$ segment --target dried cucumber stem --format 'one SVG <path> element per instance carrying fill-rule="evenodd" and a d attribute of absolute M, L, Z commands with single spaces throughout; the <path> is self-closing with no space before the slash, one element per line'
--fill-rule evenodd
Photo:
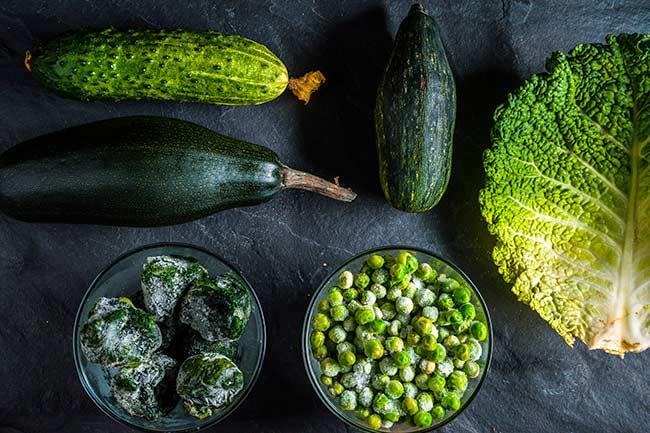
<path fill-rule="evenodd" d="M 319 71 L 312 71 L 299 78 L 293 78 L 289 80 L 288 87 L 297 98 L 307 104 L 309 101 L 311 96 L 326 80 L 324 75 Z"/>
<path fill-rule="evenodd" d="M 350 202 L 354 200 L 358 195 L 348 188 L 344 188 L 336 184 L 327 181 L 314 175 L 283 166 L 282 171 L 282 188 L 288 188 L 301 189 L 317 193 L 339 201 Z"/>
<path fill-rule="evenodd" d="M 29 50 L 25 52 L 24 65 L 27 70 L 27 71 L 31 72 L 32 68 L 31 59 L 32 59 L 32 55 L 30 51 Z"/>

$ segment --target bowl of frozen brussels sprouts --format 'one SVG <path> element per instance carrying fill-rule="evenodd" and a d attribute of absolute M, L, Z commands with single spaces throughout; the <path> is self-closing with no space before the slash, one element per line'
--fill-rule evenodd
<path fill-rule="evenodd" d="M 492 349 L 492 329 L 487 307 L 478 290 L 464 273 L 449 261 L 423 249 L 401 246 L 389 246 L 361 253 L 349 259 L 325 279 L 311 300 L 304 322 L 302 339 L 303 355 L 308 376 L 318 396 L 334 415 L 356 429 L 366 432 L 391 432 L 410 433 L 431 431 L 448 423 L 465 410 L 479 390 L 489 369 Z"/>
<path fill-rule="evenodd" d="M 75 320 L 73 340 L 75 365 L 84 389 L 101 410 L 114 419 L 132 428 L 148 432 L 183 432 L 196 431 L 216 424 L 235 410 L 249 394 L 260 372 L 265 351 L 266 337 L 264 317 L 256 294 L 241 274 L 221 258 L 202 248 L 183 244 L 157 244 L 142 247 L 128 252 L 118 258 L 97 276 L 83 298 Z"/>

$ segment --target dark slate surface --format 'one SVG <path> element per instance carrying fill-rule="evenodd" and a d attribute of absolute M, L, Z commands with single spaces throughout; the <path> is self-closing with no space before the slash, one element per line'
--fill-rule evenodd
<path fill-rule="evenodd" d="M 191 120 L 221 132 L 272 147 L 287 164 L 331 178 L 337 175 L 361 195 L 351 206 L 301 192 L 286 192 L 263 206 L 233 210 L 186 225 L 155 229 L 23 224 L 0 217 L 0 432 L 127 432 L 100 412 L 82 390 L 73 367 L 71 337 L 74 315 L 84 290 L 96 274 L 116 256 L 133 247 L 160 241 L 183 241 L 208 247 L 239 267 L 258 291 L 268 320 L 268 352 L 260 381 L 240 410 L 211 432 L 345 432 L 351 430 L 331 416 L 313 393 L 303 369 L 299 342 L 301 322 L 311 293 L 330 269 L 349 255 L 381 244 L 404 243 L 429 248 L 456 261 L 476 282 L 489 302 L 495 325 L 495 351 L 492 370 L 476 402 L 444 432 L 648 432 L 650 352 L 621 359 L 598 352 L 589 352 L 581 343 L 572 351 L 538 316 L 512 296 L 489 260 L 492 242 L 478 213 L 477 194 L 482 183 L 481 152 L 487 146 L 492 112 L 509 91 L 534 72 L 542 70 L 545 57 L 553 50 L 566 50 L 580 42 L 600 42 L 608 32 L 650 31 L 650 4 L 647 0 L 567 1 L 558 0 L 490 1 L 428 1 L 427 8 L 439 20 L 458 84 L 458 113 L 454 168 L 450 188 L 439 206 L 425 215 L 407 215 L 391 209 L 382 198 L 377 185 L 371 111 L 379 74 L 386 60 L 391 38 L 411 2 L 401 1 L 165 1 L 3 0 L 0 4 L 0 150 L 40 134 L 89 121 L 132 114 L 157 114 Z M 297 75 L 317 66 L 327 74 L 328 83 L 306 108 L 287 94 L 264 106 L 235 108 L 152 102 L 84 103 L 58 98 L 34 84 L 21 67 L 23 53 L 37 40 L 86 26 L 112 26 L 130 27 L 213 29 L 243 34 L 267 44 Z"/>

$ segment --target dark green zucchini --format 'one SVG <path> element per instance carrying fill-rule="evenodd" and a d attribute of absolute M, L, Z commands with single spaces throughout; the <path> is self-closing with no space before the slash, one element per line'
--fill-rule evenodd
<path fill-rule="evenodd" d="M 25 64 L 37 80 L 52 90 L 67 96 L 84 100 L 99 99 L 138 99 L 142 98 L 200 102 L 229 105 L 246 105 L 263 103 L 278 97 L 288 85 L 298 97 L 306 101 L 325 78 L 318 72 L 309 74 L 301 79 L 290 80 L 285 65 L 264 45 L 237 35 L 226 35 L 211 31 L 120 30 L 108 29 L 101 31 L 86 31 L 69 34 L 56 38 L 26 56 Z"/>
<path fill-rule="evenodd" d="M 375 110 L 375 121 L 381 186 L 388 202 L 397 209 L 409 212 L 422 212 L 430 210 L 437 204 L 447 187 L 451 170 L 453 138 L 456 110 L 456 96 L 453 75 L 448 63 L 437 25 L 432 17 L 424 13 L 422 6 L 415 4 L 400 26 L 390 59 L 378 92 Z"/>
<path fill-rule="evenodd" d="M 16 219 L 35 222 L 87 223 L 138 226 L 152 226 L 176 224 L 203 217 L 223 209 L 257 204 L 267 201 L 283 188 L 307 189 L 343 201 L 352 201 L 356 196 L 353 192 L 312 175 L 285 167 L 271 149 L 223 136 L 193 123 L 169 118 L 141 116 L 105 120 L 71 128 L 39 137 L 17 145 L 0 156 L 0 210 Z"/>

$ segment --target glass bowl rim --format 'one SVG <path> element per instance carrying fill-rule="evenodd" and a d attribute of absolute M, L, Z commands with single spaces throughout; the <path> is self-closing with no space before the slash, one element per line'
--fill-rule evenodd
<path fill-rule="evenodd" d="M 180 430 L 172 430 L 173 433 L 187 433 L 202 430 L 216 425 L 232 414 L 247 398 L 257 382 L 263 366 L 265 357 L 267 340 L 266 322 L 261 304 L 257 295 L 252 286 L 236 267 L 218 255 L 207 249 L 193 244 L 178 242 L 159 242 L 144 245 L 130 249 L 121 254 L 104 267 L 92 281 L 81 299 L 75 318 L 72 337 L 73 355 L 76 372 L 85 392 L 100 410 L 111 419 L 130 428 L 147 433 L 163 433 L 170 430 L 161 430 L 151 429 L 134 424 L 128 420 L 120 418 L 104 408 L 96 396 L 81 364 L 81 355 L 79 351 L 76 337 L 82 320 L 81 316 L 83 308 L 100 279 L 119 262 L 131 256 L 146 250 L 167 247 L 179 247 L 198 251 L 218 260 L 238 276 L 244 282 L 256 305 L 259 312 L 261 323 L 261 343 L 255 369 L 248 385 L 236 403 L 229 406 L 224 412 L 222 416 L 201 426 L 195 426 Z"/>
<path fill-rule="evenodd" d="M 486 319 L 488 331 L 487 350 L 487 357 L 485 367 L 474 391 L 460 408 L 440 424 L 415 430 L 410 433 L 427 433 L 441 428 L 452 421 L 469 407 L 474 398 L 479 392 L 490 369 L 493 351 L 493 332 L 491 319 L 487 305 L 482 295 L 474 283 L 459 266 L 450 260 L 445 258 L 438 254 L 424 248 L 397 244 L 399 245 L 387 245 L 365 250 L 346 259 L 324 278 L 312 296 L 303 322 L 302 339 L 302 349 L 303 361 L 309 380 L 317 395 L 327 408 L 340 420 L 352 428 L 368 433 L 378 433 L 386 430 L 375 430 L 360 423 L 356 425 L 342 415 L 342 411 L 328 395 L 321 389 L 321 385 L 311 367 L 309 345 L 309 335 L 310 317 L 315 305 L 316 300 L 326 287 L 326 283 L 352 262 L 364 256 L 390 250 L 401 250 L 418 252 L 432 257 L 446 264 L 466 280 L 476 295 L 482 308 Z"/>

